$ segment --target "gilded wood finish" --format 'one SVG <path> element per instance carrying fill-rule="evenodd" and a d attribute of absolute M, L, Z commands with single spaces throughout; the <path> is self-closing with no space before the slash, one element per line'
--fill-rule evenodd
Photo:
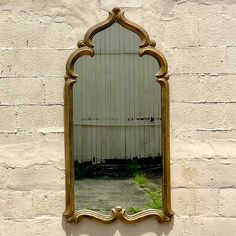
<path fill-rule="evenodd" d="M 66 208 L 64 212 L 64 215 L 68 222 L 78 223 L 83 218 L 92 218 L 104 223 L 111 223 L 118 219 L 124 222 L 130 223 L 139 221 L 147 218 L 154 217 L 159 223 L 169 221 L 174 214 L 171 208 L 170 168 L 169 116 L 169 100 L 168 67 L 167 62 L 162 53 L 155 49 L 156 42 L 149 39 L 147 32 L 142 28 L 126 19 L 123 12 L 118 8 L 114 8 L 109 14 L 107 19 L 89 29 L 82 40 L 78 42 L 78 48 L 70 56 L 67 61 L 66 70 L 64 96 L 65 107 L 64 108 L 65 130 L 65 155 L 66 183 Z M 85 55 L 94 56 L 92 40 L 95 34 L 111 26 L 116 21 L 125 28 L 138 34 L 141 39 L 140 48 L 138 52 L 141 57 L 144 55 L 149 55 L 155 58 L 158 62 L 160 66 L 159 72 L 156 76 L 156 80 L 161 86 L 162 108 L 161 107 L 162 117 L 162 149 L 163 167 L 162 194 L 163 210 L 149 209 L 129 216 L 125 211 L 126 210 L 119 207 L 120 206 L 114 208 L 109 215 L 105 215 L 89 210 L 83 210 L 75 211 L 74 202 L 74 176 L 73 151 L 73 130 L 72 126 L 73 108 L 72 100 L 73 96 L 73 91 L 72 89 L 78 75 L 75 72 L 74 67 L 76 60 Z"/>

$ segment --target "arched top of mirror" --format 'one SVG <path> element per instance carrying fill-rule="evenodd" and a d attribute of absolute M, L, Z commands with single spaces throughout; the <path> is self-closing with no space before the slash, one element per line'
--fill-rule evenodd
<path fill-rule="evenodd" d="M 78 43 L 78 47 L 86 46 L 91 47 L 93 47 L 92 40 L 94 36 L 95 35 L 99 32 L 103 30 L 108 28 L 116 22 L 117 22 L 125 28 L 134 32 L 140 36 L 141 42 L 139 46 L 142 47 L 151 46 L 155 47 L 155 45 L 156 45 L 154 40 L 150 40 L 147 32 L 140 26 L 130 21 L 124 16 L 124 12 L 120 9 L 116 7 L 110 12 L 109 11 L 109 15 L 107 19 L 95 25 L 89 29 L 86 33 L 84 37 L 84 40 L 79 41 Z"/>
<path fill-rule="evenodd" d="M 139 47 L 139 45 L 141 41 L 138 35 L 131 31 L 126 29 L 123 27 L 116 21 L 113 25 L 103 31 L 100 32 L 94 36 L 93 41 L 95 54 L 99 53 L 100 54 L 118 54 L 122 52 L 123 53 L 138 53 Z"/>
<path fill-rule="evenodd" d="M 124 70 L 124 63 L 129 63 L 130 69 L 130 73 L 134 73 L 134 67 L 138 72 L 138 67 L 144 67 L 151 69 L 152 73 L 155 73 L 150 77 L 153 79 L 155 75 L 159 70 L 159 63 L 154 58 L 147 55 L 144 57 L 139 57 L 138 53 L 141 40 L 139 36 L 133 32 L 123 27 L 116 21 L 113 25 L 106 29 L 96 34 L 93 38 L 93 49 L 95 54 L 92 58 L 86 57 L 82 57 L 77 60 L 75 64 L 75 70 L 79 77 L 81 79 L 86 62 L 88 66 L 92 72 L 97 63 L 102 67 L 107 70 L 114 70 L 114 67 L 116 67 L 116 71 Z"/>
<path fill-rule="evenodd" d="M 66 74 L 65 79 L 71 78 L 72 79 L 76 79 L 77 75 L 74 70 L 74 66 L 77 59 L 85 55 L 88 55 L 92 57 L 95 55 L 93 38 L 102 31 L 106 30 L 112 30 L 112 28 L 120 27 L 121 26 L 128 32 L 132 35 L 132 32 L 136 33 L 134 37 L 137 41 L 137 34 L 141 41 L 138 52 L 139 56 L 147 55 L 151 56 L 157 60 L 160 68 L 156 76 L 158 81 L 162 82 L 162 78 L 168 79 L 167 70 L 168 72 L 168 67 L 167 62 L 163 54 L 155 48 L 154 48 L 156 44 L 155 41 L 149 39 L 147 32 L 141 27 L 135 23 L 131 22 L 124 17 L 124 12 L 118 8 L 114 8 L 109 14 L 108 18 L 89 29 L 86 33 L 83 40 L 81 40 L 77 43 L 79 48 L 72 53 L 69 58 L 67 62 L 66 69 Z M 129 48 L 127 43 L 127 50 L 132 50 L 134 45 Z M 104 46 L 104 50 L 107 50 L 107 42 L 105 48 Z M 108 28 L 114 25 L 115 26 L 110 29 Z M 102 46 L 100 50 L 102 53 Z"/>

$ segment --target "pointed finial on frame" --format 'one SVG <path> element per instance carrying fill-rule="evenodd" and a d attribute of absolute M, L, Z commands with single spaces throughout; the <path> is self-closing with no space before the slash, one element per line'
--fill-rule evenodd
<path fill-rule="evenodd" d="M 117 7 L 115 7 L 112 9 L 112 13 L 113 12 L 117 15 L 120 11 L 121 13 L 121 9 Z"/>

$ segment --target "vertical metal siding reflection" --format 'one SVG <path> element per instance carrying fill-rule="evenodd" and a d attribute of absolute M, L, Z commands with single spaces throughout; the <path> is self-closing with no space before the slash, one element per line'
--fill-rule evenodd
<path fill-rule="evenodd" d="M 139 57 L 137 53 L 140 40 L 136 34 L 123 28 L 117 22 L 113 26 L 97 34 L 94 39 L 95 48 L 95 56 L 92 58 L 85 56 L 80 59 L 76 62 L 76 69 L 78 76 L 78 83 L 75 83 L 73 100 L 74 104 L 74 115 L 73 119 L 74 135 L 74 158 L 80 162 L 91 161 L 94 163 L 100 163 L 103 159 L 118 158 L 127 158 L 157 156 L 161 153 L 161 125 L 160 127 L 161 92 L 159 84 L 155 80 L 155 75 L 159 69 L 158 63 L 152 57 L 148 56 Z"/>

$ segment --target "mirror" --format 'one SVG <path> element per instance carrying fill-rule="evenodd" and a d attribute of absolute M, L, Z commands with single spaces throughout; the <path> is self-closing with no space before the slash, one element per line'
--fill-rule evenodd
<path fill-rule="evenodd" d="M 114 8 L 109 14 L 107 19 L 90 28 L 86 33 L 83 40 L 78 42 L 78 48 L 72 52 L 67 61 L 64 92 L 65 151 L 65 169 L 66 207 L 64 213 L 67 222 L 77 223 L 83 218 L 94 219 L 104 223 L 111 223 L 118 219 L 128 223 L 136 222 L 153 216 L 159 222 L 169 221 L 174 214 L 171 208 L 169 120 L 169 101 L 168 66 L 164 55 L 155 48 L 155 41 L 151 40 L 143 28 L 126 19 L 123 12 L 118 8 Z"/>
<path fill-rule="evenodd" d="M 119 206 L 125 209 L 127 213 L 132 214 L 148 209 L 162 209 L 162 161 L 161 138 L 161 88 L 155 77 L 159 70 L 159 65 L 155 58 L 148 56 L 139 57 L 138 53 L 140 41 L 139 35 L 122 27 L 119 23 L 115 22 L 112 26 L 94 36 L 93 41 L 95 54 L 93 57 L 85 56 L 77 60 L 75 64 L 75 70 L 78 75 L 77 82 L 73 87 L 73 143 L 74 173 L 75 179 L 74 186 L 75 206 L 76 210 L 87 209 L 105 214 L 109 214 L 112 208 Z"/>

